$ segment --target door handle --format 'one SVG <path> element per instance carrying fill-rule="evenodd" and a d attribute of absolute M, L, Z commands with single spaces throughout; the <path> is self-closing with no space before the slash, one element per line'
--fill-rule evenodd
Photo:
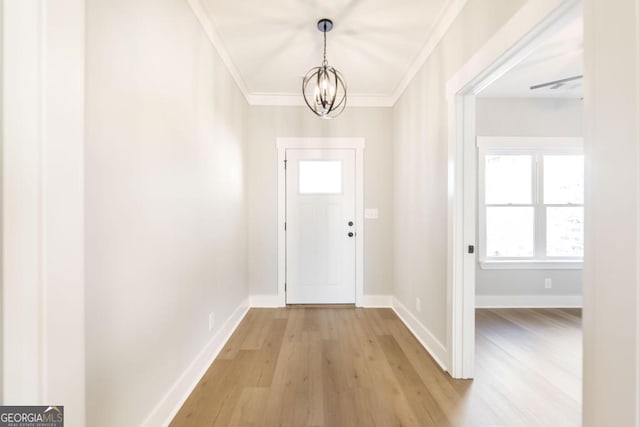
<path fill-rule="evenodd" d="M 349 221 L 348 224 L 348 226 L 353 226 L 354 225 L 353 221 Z"/>
<path fill-rule="evenodd" d="M 355 234 L 356 233 L 350 232 L 348 233 L 348 237 L 353 237 Z"/>

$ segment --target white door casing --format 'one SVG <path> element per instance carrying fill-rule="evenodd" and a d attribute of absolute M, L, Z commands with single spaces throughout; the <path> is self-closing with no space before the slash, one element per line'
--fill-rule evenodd
<path fill-rule="evenodd" d="M 355 157 L 355 219 L 354 223 L 355 257 L 355 306 L 362 306 L 364 298 L 364 193 L 364 175 L 363 171 L 365 138 L 353 137 L 280 137 L 275 140 L 278 154 L 278 250 L 278 282 L 277 295 L 262 298 L 262 306 L 281 307 L 286 305 L 285 281 L 286 277 L 286 233 L 284 228 L 286 217 L 286 184 L 284 162 L 287 149 L 350 149 L 354 151 Z"/>
<path fill-rule="evenodd" d="M 355 155 L 354 149 L 287 149 L 286 154 L 286 299 L 288 304 L 336 304 L 355 303 Z"/>

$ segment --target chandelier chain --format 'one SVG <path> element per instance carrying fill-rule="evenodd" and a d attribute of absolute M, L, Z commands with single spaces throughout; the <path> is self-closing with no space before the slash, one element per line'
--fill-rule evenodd
<path fill-rule="evenodd" d="M 328 64 L 326 52 L 326 31 L 323 32 L 324 37 L 323 52 L 323 66 L 325 66 L 325 68 Z M 325 27 L 326 29 L 326 24 Z"/>

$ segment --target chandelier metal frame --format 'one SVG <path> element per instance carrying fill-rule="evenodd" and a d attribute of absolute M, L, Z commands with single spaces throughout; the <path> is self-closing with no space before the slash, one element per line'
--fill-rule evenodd
<path fill-rule="evenodd" d="M 344 111 L 347 101 L 347 88 L 341 73 L 333 67 L 328 64 L 326 52 L 326 33 L 332 30 L 333 26 L 333 22 L 327 18 L 318 20 L 317 26 L 318 30 L 322 32 L 324 37 L 323 50 L 323 61 L 321 66 L 312 68 L 306 75 L 303 80 L 302 87 L 302 91 L 305 102 L 311 111 L 321 118 L 330 119 L 338 116 Z"/>

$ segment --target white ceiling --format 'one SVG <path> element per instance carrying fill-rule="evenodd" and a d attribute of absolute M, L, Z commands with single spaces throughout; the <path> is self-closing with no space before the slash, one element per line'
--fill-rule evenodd
<path fill-rule="evenodd" d="M 530 90 L 531 86 L 547 82 L 558 80 L 583 74 L 583 22 L 580 8 L 574 17 L 570 19 L 559 28 L 552 30 L 533 51 L 530 55 L 478 95 L 484 97 L 555 98 L 581 98 L 583 94 L 582 80 L 573 81 L 555 89 L 548 87 L 534 90 Z"/>
<path fill-rule="evenodd" d="M 322 33 L 317 30 L 316 23 L 321 17 L 334 20 L 334 29 L 327 34 L 328 62 L 343 74 L 347 83 L 350 96 L 375 97 L 392 97 L 427 43 L 453 0 L 268 0 L 200 0 L 202 7 L 211 23 L 249 95 L 293 95 L 299 97 L 303 77 L 310 68 L 320 65 L 322 58 Z"/>

